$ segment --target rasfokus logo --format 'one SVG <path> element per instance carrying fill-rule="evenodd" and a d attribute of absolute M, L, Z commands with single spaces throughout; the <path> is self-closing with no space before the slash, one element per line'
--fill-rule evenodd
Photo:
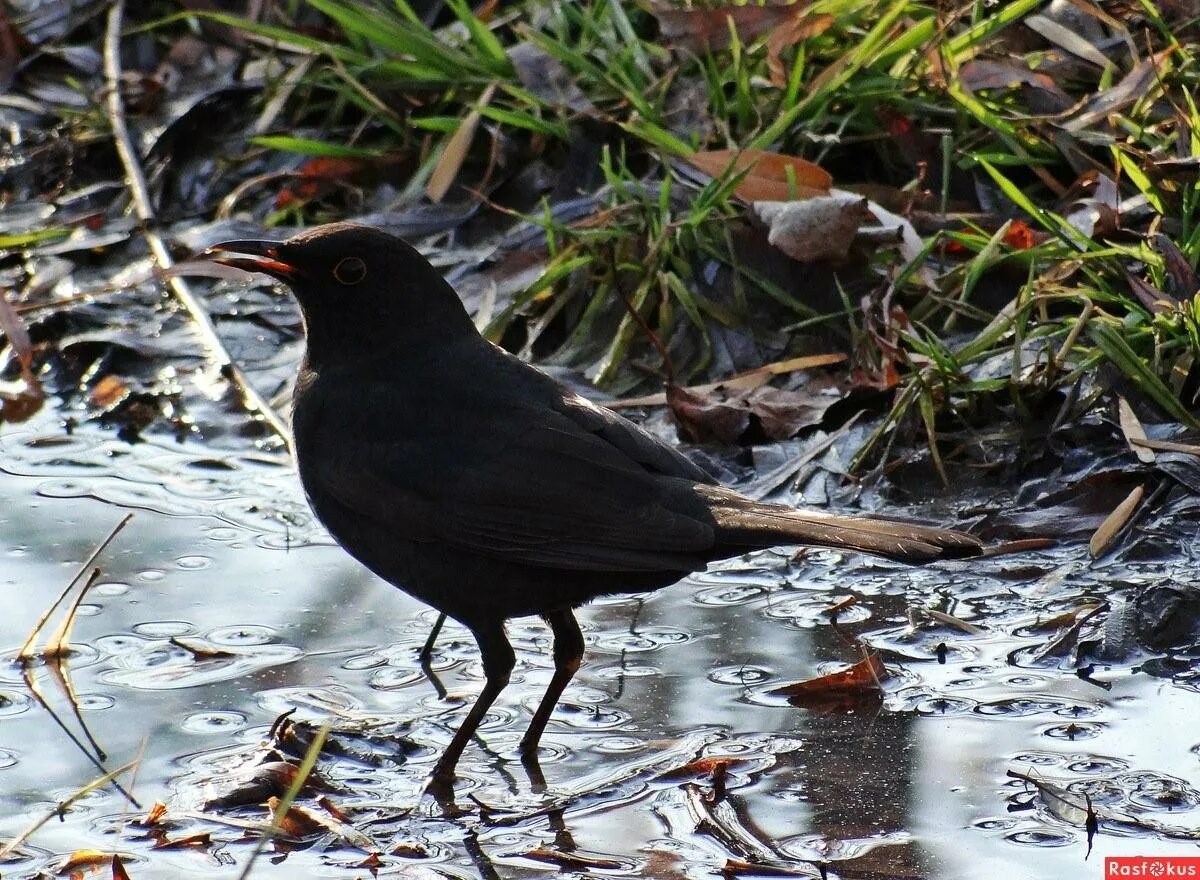
<path fill-rule="evenodd" d="M 1105 858 L 1104 878 L 1149 878 L 1153 880 L 1176 878 L 1200 878 L 1200 856 L 1111 856 Z"/>

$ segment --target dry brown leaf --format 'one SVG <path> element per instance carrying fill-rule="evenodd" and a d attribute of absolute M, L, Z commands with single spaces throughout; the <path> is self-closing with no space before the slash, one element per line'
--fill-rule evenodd
<path fill-rule="evenodd" d="M 802 0 L 793 4 L 757 5 L 752 4 L 724 6 L 712 9 L 678 9 L 660 2 L 652 3 L 651 11 L 659 23 L 661 41 L 671 47 L 699 53 L 727 48 L 732 42 L 731 29 L 736 31 L 740 42 L 749 42 L 796 17 L 802 15 L 809 4 Z"/>
<path fill-rule="evenodd" d="M 73 852 L 65 858 L 63 862 L 56 868 L 56 874 L 65 875 L 78 872 L 79 877 L 83 875 L 83 869 L 89 869 L 93 870 L 110 863 L 113 856 L 109 853 L 93 849 L 82 849 Z"/>
<path fill-rule="evenodd" d="M 793 868 L 782 865 L 772 865 L 731 858 L 727 858 L 722 870 L 722 876 L 737 876 L 746 875 L 754 877 L 781 877 L 814 878 L 818 876 L 814 868 L 797 867 Z"/>
<path fill-rule="evenodd" d="M 464 118 L 447 143 L 426 185 L 426 195 L 431 201 L 436 203 L 442 200 L 454 182 L 465 160 L 482 117 L 481 111 L 490 101 L 497 86 L 493 83 L 487 87 L 476 105 Z"/>
<path fill-rule="evenodd" d="M 783 22 L 770 31 L 767 41 L 767 63 L 770 79 L 773 85 L 781 88 L 787 86 L 788 76 L 780 56 L 782 50 L 825 32 L 833 25 L 836 19 L 833 15 L 824 13 L 796 16 Z"/>
<path fill-rule="evenodd" d="M 827 194 L 833 183 L 831 175 L 814 163 L 795 157 L 753 149 L 705 151 L 692 154 L 686 161 L 705 173 L 715 178 L 732 170 L 734 174 L 750 169 L 736 189 L 734 194 L 746 201 L 785 201 L 810 198 Z"/>
<path fill-rule="evenodd" d="M 815 380 L 809 385 L 793 391 L 769 386 L 748 390 L 734 389 L 732 393 L 723 394 L 724 389 L 704 395 L 696 394 L 678 386 L 668 386 L 667 397 L 672 416 L 681 437 L 694 443 L 749 444 L 789 439 L 805 428 L 819 424 L 830 406 L 842 399 L 843 394 L 825 392 L 840 389 L 836 382 Z"/>
<path fill-rule="evenodd" d="M 284 835 L 294 838 L 302 838 L 326 832 L 329 828 L 327 822 L 298 806 L 292 805 L 277 822 L 278 828 Z M 267 807 L 273 816 L 281 803 L 278 797 L 272 797 L 267 800 Z"/>
<path fill-rule="evenodd" d="M 1093 558 L 1098 558 L 1107 551 L 1117 536 L 1131 518 L 1141 501 L 1144 494 L 1144 485 L 1138 485 L 1128 495 L 1104 520 L 1094 533 L 1089 543 L 1089 552 Z"/>
<path fill-rule="evenodd" d="M 1031 69 L 1023 63 L 1007 60 L 985 59 L 974 59 L 961 66 L 958 72 L 958 81 L 965 90 L 972 93 L 977 90 L 992 89 L 1006 89 L 1018 85 L 1026 85 L 1067 97 L 1066 94 L 1048 74 Z"/>
<path fill-rule="evenodd" d="M 113 374 L 108 374 L 99 379 L 91 389 L 89 393 L 89 402 L 94 406 L 104 410 L 108 410 L 117 405 L 128 396 L 131 392 L 128 386 L 122 378 Z"/>
<path fill-rule="evenodd" d="M 145 826 L 150 826 L 158 824 L 166 814 L 167 810 L 167 806 L 164 802 L 156 801 L 151 807 L 147 813 L 137 824 Z"/>
<path fill-rule="evenodd" d="M 680 436 L 690 442 L 703 444 L 710 443 L 734 446 L 750 426 L 750 412 L 744 406 L 695 394 L 680 386 L 669 385 L 666 392 L 667 402 Z"/>
<path fill-rule="evenodd" d="M 1154 451 L 1148 447 L 1139 443 L 1148 439 L 1144 429 L 1130 405 L 1124 397 L 1118 395 L 1118 409 L 1120 426 L 1129 447 L 1141 462 L 1147 464 L 1153 464 L 1156 459 Z"/>
<path fill-rule="evenodd" d="M 212 845 L 211 832 L 201 832 L 174 839 L 168 839 L 165 834 L 154 843 L 152 849 L 206 849 Z"/>
<path fill-rule="evenodd" d="M 112 880 L 132 880 L 124 866 L 122 860 L 119 855 L 114 853 L 112 857 Z"/>
<path fill-rule="evenodd" d="M 767 383 L 772 377 L 787 374 L 801 370 L 841 363 L 846 360 L 846 355 L 841 353 L 830 353 L 817 355 L 803 356 L 770 363 L 719 382 L 686 387 L 685 390 L 698 395 L 706 395 L 718 389 L 732 389 L 751 390 Z M 614 409 L 637 407 L 666 405 L 668 401 L 664 392 L 640 397 L 624 399 L 608 403 L 608 407 Z"/>
<path fill-rule="evenodd" d="M 706 756 L 689 762 L 681 766 L 664 772 L 659 778 L 665 780 L 686 779 L 698 776 L 711 776 L 716 770 L 718 766 L 738 766 L 746 763 L 745 759 L 727 756 Z"/>
<path fill-rule="evenodd" d="M 31 373 L 21 381 L 0 383 L 0 423 L 20 423 L 26 421 L 40 411 L 45 402 L 45 392 L 38 380 Z"/>
<path fill-rule="evenodd" d="M 787 697 L 793 705 L 812 706 L 851 702 L 868 697 L 878 697 L 882 695 L 882 682 L 889 674 L 877 652 L 870 652 L 860 661 L 842 670 L 812 679 L 784 686 L 770 691 L 772 695 Z"/>
<path fill-rule="evenodd" d="M 869 202 L 856 194 L 840 193 L 797 201 L 756 201 L 753 206 L 757 216 L 768 226 L 768 242 L 799 262 L 840 261 L 845 259 L 856 234 L 869 215 Z"/>

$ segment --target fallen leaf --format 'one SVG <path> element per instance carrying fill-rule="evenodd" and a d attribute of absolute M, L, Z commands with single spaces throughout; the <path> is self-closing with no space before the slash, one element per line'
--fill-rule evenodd
<path fill-rule="evenodd" d="M 687 387 L 683 390 L 699 395 L 706 395 L 718 389 L 738 389 L 751 390 L 767 383 L 774 376 L 783 375 L 802 370 L 842 363 L 847 359 L 844 353 L 830 353 L 817 355 L 803 356 L 770 363 L 736 375 L 728 379 L 712 383 Z M 664 392 L 640 397 L 623 399 L 606 404 L 609 408 L 618 409 L 622 408 L 666 405 L 668 401 Z"/>
<path fill-rule="evenodd" d="M 722 400 L 711 399 L 695 394 L 680 386 L 669 385 L 666 394 L 667 402 L 681 438 L 694 443 L 713 443 L 730 446 L 735 445 L 750 425 L 750 413 L 745 407 Z"/>
<path fill-rule="evenodd" d="M 1156 457 L 1153 450 L 1139 442 L 1148 439 L 1145 431 L 1129 403 L 1124 397 L 1118 395 L 1118 403 L 1119 423 L 1127 443 L 1140 461 L 1145 464 L 1154 464 Z"/>
<path fill-rule="evenodd" d="M 842 670 L 812 679 L 784 686 L 770 691 L 771 695 L 787 697 L 790 703 L 797 706 L 819 706 L 832 703 L 843 703 L 865 698 L 879 698 L 882 694 L 882 682 L 890 675 L 877 652 L 870 652 L 860 661 Z"/>
<path fill-rule="evenodd" d="M 122 860 L 119 855 L 114 853 L 112 857 L 112 880 L 131 880 L 130 876 L 124 866 Z"/>
<path fill-rule="evenodd" d="M 697 53 L 722 50 L 732 44 L 731 30 L 736 31 L 739 41 L 745 43 L 753 40 L 803 13 L 809 5 L 802 0 L 794 4 L 758 5 L 753 4 L 724 6 L 711 9 L 678 9 L 659 2 L 651 3 L 651 11 L 659 23 L 661 41 L 673 47 Z"/>
<path fill-rule="evenodd" d="M 1144 486 L 1138 485 L 1126 497 L 1104 520 L 1094 533 L 1089 543 L 1089 553 L 1094 558 L 1098 558 L 1104 554 L 1133 515 L 1141 501 L 1144 494 Z"/>
<path fill-rule="evenodd" d="M 26 421 L 38 412 L 45 403 L 45 392 L 37 378 L 31 375 L 19 382 L 0 382 L 0 423 L 20 423 Z"/>
<path fill-rule="evenodd" d="M 964 89 L 969 92 L 992 89 L 1005 89 L 1020 85 L 1026 85 L 1049 92 L 1070 100 L 1066 94 L 1050 75 L 1031 69 L 1024 64 L 1010 61 L 983 59 L 974 59 L 961 66 L 958 72 L 958 79 Z"/>
<path fill-rule="evenodd" d="M 1169 236 L 1160 233 L 1155 236 L 1155 247 L 1163 257 L 1166 274 L 1168 292 L 1177 299 L 1190 301 L 1200 288 L 1200 281 L 1186 256 Z"/>
<path fill-rule="evenodd" d="M 150 826 L 158 824 L 166 814 L 167 810 L 167 806 L 164 802 L 156 801 L 147 813 L 137 824 L 145 826 Z"/>
<path fill-rule="evenodd" d="M 722 389 L 701 395 L 677 386 L 668 386 L 667 399 L 671 413 L 681 438 L 694 443 L 707 443 L 753 445 L 767 441 L 779 441 L 791 438 L 805 428 L 820 424 L 827 409 L 843 397 L 840 386 L 828 381 L 815 381 L 797 390 L 781 389 L 769 386 L 744 390 L 735 388 L 728 395 Z"/>
<path fill-rule="evenodd" d="M 164 834 L 155 842 L 152 848 L 157 850 L 162 849 L 172 850 L 177 849 L 206 849 L 212 845 L 211 832 L 200 832 L 179 838 L 169 840 Z"/>
<path fill-rule="evenodd" d="M 94 869 L 109 864 L 113 856 L 110 853 L 92 849 L 82 849 L 73 852 L 65 858 L 61 864 L 57 866 L 55 873 L 62 875 L 78 872 L 78 876 L 82 876 L 82 869 Z"/>
<path fill-rule="evenodd" d="M 828 194 L 833 182 L 831 175 L 814 163 L 795 157 L 753 149 L 740 150 L 727 150 L 695 152 L 685 161 L 714 178 L 731 171 L 735 174 L 748 171 L 736 188 L 735 195 L 748 202 L 769 201 L 786 201 L 809 198 Z"/>
<path fill-rule="evenodd" d="M 447 143 L 426 185 L 426 195 L 431 201 L 436 203 L 442 200 L 455 180 L 465 160 L 482 117 L 481 110 L 489 104 L 496 88 L 495 82 L 486 88 L 476 104 L 461 122 Z"/>
<path fill-rule="evenodd" d="M 131 392 L 127 384 L 118 376 L 110 374 L 99 379 L 89 392 L 89 400 L 92 405 L 103 410 L 109 410 L 126 398 Z"/>
<path fill-rule="evenodd" d="M 668 780 L 685 779 L 698 776 L 711 776 L 718 766 L 738 766 L 746 763 L 745 759 L 727 756 L 706 756 L 691 761 L 681 766 L 667 771 L 660 775 L 660 779 Z"/>
<path fill-rule="evenodd" d="M 281 818 L 280 816 L 276 823 L 281 832 L 287 836 L 294 838 L 302 838 L 323 833 L 330 829 L 328 821 L 296 805 L 291 805 Z M 270 797 L 265 804 L 273 816 L 278 808 L 281 801 L 276 797 Z"/>
<path fill-rule="evenodd" d="M 840 261 L 845 259 L 856 234 L 869 215 L 868 200 L 854 194 L 840 193 L 797 201 L 782 202 L 772 201 L 756 201 L 753 206 L 757 215 L 768 227 L 768 242 L 799 262 Z"/>
<path fill-rule="evenodd" d="M 783 22 L 771 30 L 767 40 L 767 65 L 771 84 L 781 88 L 787 86 L 788 78 L 780 54 L 784 49 L 825 32 L 833 25 L 836 19 L 833 15 L 822 13 L 796 16 Z"/>

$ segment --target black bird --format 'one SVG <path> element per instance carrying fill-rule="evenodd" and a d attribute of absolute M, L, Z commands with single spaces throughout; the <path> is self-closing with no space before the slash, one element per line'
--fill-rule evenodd
<path fill-rule="evenodd" d="M 481 337 L 455 291 L 413 247 L 391 235 L 362 225 L 335 222 L 280 242 L 248 240 L 216 244 L 205 254 L 221 263 L 268 274 L 290 286 L 301 306 L 308 341 L 294 396 L 293 432 L 300 477 L 315 514 L 342 547 L 382 578 L 467 626 L 478 643 L 487 680 L 473 707 L 435 767 L 434 783 L 448 785 L 460 755 L 489 707 L 506 684 L 516 660 L 503 626 L 508 618 L 538 614 L 552 628 L 555 673 L 521 743 L 522 755 L 532 758 L 553 708 L 581 662 L 585 646 L 572 610 L 601 595 L 657 590 L 716 560 L 775 545 L 805 544 L 856 550 L 914 563 L 980 552 L 980 541 L 960 532 L 905 523 L 841 516 L 755 501 L 720 485 L 682 454 L 623 417 L 592 403 Z"/>

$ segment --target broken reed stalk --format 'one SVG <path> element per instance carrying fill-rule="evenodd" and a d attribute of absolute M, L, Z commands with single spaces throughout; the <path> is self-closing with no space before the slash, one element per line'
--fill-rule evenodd
<path fill-rule="evenodd" d="M 103 52 L 106 87 L 106 104 L 115 146 L 122 163 L 136 214 L 142 223 L 142 233 L 160 270 L 170 270 L 173 262 L 165 242 L 149 225 L 155 220 L 155 212 L 138 155 L 130 138 L 120 89 L 121 67 L 119 51 L 124 5 L 124 0 L 115 0 L 108 13 Z M 289 433 L 285 422 L 248 381 L 244 373 L 228 353 L 216 332 L 209 315 L 182 278 L 170 277 L 166 284 L 188 313 L 199 331 L 209 356 L 217 365 L 221 374 L 238 389 L 246 406 L 260 415 L 290 449 Z"/>
<path fill-rule="evenodd" d="M 114 781 L 118 776 L 135 767 L 139 762 L 135 759 L 103 775 L 85 785 L 63 800 L 58 802 L 53 809 L 43 816 L 37 819 L 27 827 L 15 838 L 0 848 L 0 859 L 4 858 L 10 854 L 40 828 L 56 816 L 61 816 L 72 804 L 93 791 Z"/>
<path fill-rule="evenodd" d="M 125 527 L 134 515 L 130 513 L 124 516 L 101 543 L 92 552 L 56 600 L 44 613 L 35 624 L 29 635 L 17 654 L 17 660 L 25 664 L 36 656 L 45 657 L 61 657 L 70 648 L 66 643 L 73 620 L 84 595 L 99 574 L 99 569 L 93 571 L 64 621 L 57 629 L 45 649 L 36 652 L 33 647 L 38 636 L 55 610 L 60 606 L 80 579 L 93 565 L 95 561 Z"/>

